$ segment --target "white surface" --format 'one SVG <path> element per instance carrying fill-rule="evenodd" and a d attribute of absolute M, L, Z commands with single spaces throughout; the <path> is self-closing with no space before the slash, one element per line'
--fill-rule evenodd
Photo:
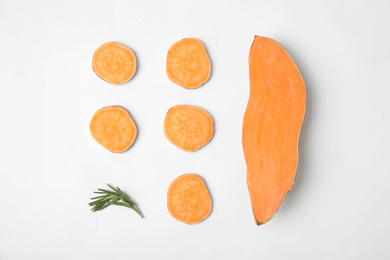
<path fill-rule="evenodd" d="M 0 9 L 0 259 L 313 259 L 389 259 L 390 209 L 389 119 L 390 1 L 385 1 L 181 1 L 177 0 L 153 1 L 96 1 L 0 0 Z M 249 93 L 247 57 L 255 33 L 273 38 L 282 44 L 296 61 L 306 81 L 308 94 L 307 113 L 301 137 L 300 163 L 295 186 L 272 221 L 262 226 L 255 226 L 245 181 L 245 165 L 241 144 L 241 124 Z M 168 108 L 179 103 L 198 105 L 209 111 L 215 119 L 216 132 L 212 142 L 196 153 L 184 153 L 167 141 L 162 130 L 163 119 Z M 172 43 L 185 37 L 197 37 L 205 43 L 213 64 L 212 78 L 205 86 L 193 91 L 184 90 L 168 80 L 165 71 L 166 52 Z M 213 213 L 200 225 L 189 226 L 172 219 L 166 208 L 166 191 L 170 182 L 179 175 L 189 171 L 204 176 L 214 201 Z M 95 110 L 108 105 L 122 105 L 131 112 L 139 127 L 139 136 L 134 146 L 125 154 L 112 154 L 95 142 L 89 133 L 89 122 Z M 100 80 L 91 70 L 91 57 L 96 48 L 106 41 L 118 41 L 133 49 L 139 61 L 138 72 L 133 80 L 122 86 L 113 86 Z M 114 207 L 92 214 L 87 203 L 95 190 L 106 183 L 117 185 L 132 196 L 146 217 L 141 219 L 129 209 Z"/>

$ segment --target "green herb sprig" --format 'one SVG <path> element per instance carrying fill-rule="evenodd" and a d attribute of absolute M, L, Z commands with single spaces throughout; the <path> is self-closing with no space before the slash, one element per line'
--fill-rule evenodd
<path fill-rule="evenodd" d="M 102 195 L 91 198 L 92 202 L 88 203 L 92 208 L 91 210 L 94 212 L 102 210 L 112 205 L 121 206 L 127 207 L 132 209 L 139 214 L 142 219 L 144 217 L 142 213 L 138 208 L 136 204 L 131 200 L 129 196 L 124 193 L 119 187 L 114 188 L 114 187 L 108 184 L 106 185 L 112 189 L 112 191 L 103 189 L 97 189 L 99 190 L 93 193 L 99 194 L 103 194 Z"/>

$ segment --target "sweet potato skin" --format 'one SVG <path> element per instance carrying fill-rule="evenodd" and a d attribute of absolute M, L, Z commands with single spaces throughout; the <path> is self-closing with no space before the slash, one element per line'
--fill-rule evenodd
<path fill-rule="evenodd" d="M 250 96 L 244 117 L 243 130 L 243 147 L 247 168 L 247 182 L 256 224 L 263 224 L 270 220 L 278 210 L 287 194 L 294 184 L 298 163 L 298 147 L 300 132 L 304 118 L 306 106 L 306 90 L 304 81 L 298 69 L 293 60 L 280 44 L 269 38 L 256 36 L 250 50 L 249 60 L 250 74 Z"/>

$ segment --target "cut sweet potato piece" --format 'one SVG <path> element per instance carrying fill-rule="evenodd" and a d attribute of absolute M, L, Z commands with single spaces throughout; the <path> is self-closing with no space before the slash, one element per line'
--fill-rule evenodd
<path fill-rule="evenodd" d="M 211 63 L 205 47 L 202 42 L 197 39 L 191 38 L 185 38 L 172 45 L 168 52 L 166 67 L 167 75 L 171 81 L 187 89 L 195 89 L 207 82 L 211 74 Z"/>
<path fill-rule="evenodd" d="M 270 220 L 278 210 L 287 194 L 294 184 L 298 163 L 298 146 L 300 133 L 304 118 L 306 103 L 306 90 L 303 78 L 293 60 L 280 44 L 273 40 L 268 38 L 256 36 L 250 50 L 249 60 L 250 72 L 250 96 L 244 118 L 243 129 L 243 146 L 247 167 L 247 181 L 255 220 L 258 225 L 263 224 Z"/>
<path fill-rule="evenodd" d="M 133 119 L 127 110 L 122 107 L 118 106 L 110 106 L 99 109 L 94 115 L 90 123 L 90 130 L 91 134 L 97 142 L 110 151 L 116 153 L 120 153 L 125 151 L 129 149 L 133 144 L 137 136 L 137 128 L 135 123 Z"/>
<path fill-rule="evenodd" d="M 168 189 L 168 210 L 175 219 L 188 224 L 196 224 L 201 222 L 209 216 L 212 210 L 212 198 L 203 179 L 199 175 L 193 174 L 184 174 L 175 179 L 170 185 Z"/>
<path fill-rule="evenodd" d="M 93 56 L 92 64 L 94 72 L 102 79 L 112 84 L 122 84 L 130 80 L 134 75 L 136 71 L 137 66 L 136 57 L 131 49 L 121 44 L 114 42 L 107 42 L 98 48 L 95 52 Z"/>
<path fill-rule="evenodd" d="M 192 152 L 197 150 L 206 145 L 211 139 L 214 133 L 214 125 L 213 120 L 209 113 L 199 107 L 186 105 L 177 105 L 168 110 L 164 123 L 164 131 L 167 138 L 172 144 L 185 151 Z"/>

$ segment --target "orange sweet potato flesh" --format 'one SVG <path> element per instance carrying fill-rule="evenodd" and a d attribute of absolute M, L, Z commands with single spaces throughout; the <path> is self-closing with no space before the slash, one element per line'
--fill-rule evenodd
<path fill-rule="evenodd" d="M 125 46 L 121 44 L 114 42 L 107 42 L 98 48 L 95 52 L 93 56 L 92 62 L 92 66 L 95 73 L 102 79 L 112 84 L 122 84 L 130 80 L 134 75 L 136 71 L 137 65 L 136 58 L 132 50 Z"/>
<path fill-rule="evenodd" d="M 168 198 L 167 200 L 168 210 L 175 219 L 188 224 L 196 224 L 201 222 L 209 216 L 212 210 L 212 198 L 203 179 L 199 175 L 193 174 L 184 174 L 175 179 L 170 185 L 168 189 Z"/>
<path fill-rule="evenodd" d="M 206 48 L 200 40 L 193 38 L 185 38 L 172 45 L 168 52 L 167 56 L 166 71 L 168 76 L 171 81 L 187 89 L 195 89 L 207 82 L 211 74 L 211 63 Z"/>
<path fill-rule="evenodd" d="M 263 224 L 270 220 L 278 210 L 287 194 L 294 184 L 298 163 L 298 146 L 300 133 L 304 118 L 306 103 L 306 90 L 304 81 L 294 61 L 281 45 L 274 40 L 264 37 L 256 36 L 250 50 L 249 60 L 250 74 L 250 96 L 245 113 L 243 127 L 243 147 L 247 168 L 247 182 L 254 215 L 257 225 Z"/>
<path fill-rule="evenodd" d="M 201 108 L 195 106 L 185 105 L 177 105 L 168 110 L 164 122 L 164 131 L 167 138 L 172 144 L 185 151 L 190 152 L 194 152 L 207 144 L 212 139 L 214 132 L 214 124 L 213 119 L 210 114 Z"/>
<path fill-rule="evenodd" d="M 110 151 L 116 153 L 120 153 L 125 151 L 129 149 L 133 144 L 137 136 L 137 128 L 135 123 L 133 119 L 127 110 L 122 107 L 118 106 L 110 106 L 99 109 L 94 115 L 91 120 L 90 125 L 90 132 L 91 134 L 97 142 Z"/>

